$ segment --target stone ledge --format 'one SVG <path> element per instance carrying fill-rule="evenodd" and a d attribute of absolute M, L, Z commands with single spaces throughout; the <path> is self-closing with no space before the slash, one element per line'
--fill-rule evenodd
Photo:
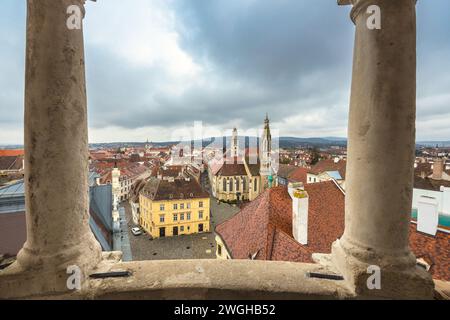
<path fill-rule="evenodd" d="M 95 271 L 127 270 L 133 273 L 130 277 L 101 279 L 89 279 L 80 291 L 68 292 L 52 295 L 41 294 L 25 296 L 26 298 L 51 299 L 350 299 L 354 297 L 343 281 L 312 278 L 307 277 L 307 272 L 325 272 L 324 268 L 316 264 L 306 264 L 289 262 L 267 261 L 235 260 L 163 260 L 159 261 L 116 262 L 105 263 Z M 11 298 L 24 297 L 23 292 L 5 291 L 5 287 L 0 285 L 0 298 Z M 23 279 L 30 281 L 30 276 L 24 273 L 15 275 L 15 281 L 20 282 L 23 289 Z M 14 284 L 10 282 L 8 288 L 12 289 Z M 0 272 L 0 283 L 3 276 Z"/>

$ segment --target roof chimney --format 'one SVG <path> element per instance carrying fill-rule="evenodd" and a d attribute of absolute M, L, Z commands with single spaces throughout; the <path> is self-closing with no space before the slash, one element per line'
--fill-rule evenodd
<path fill-rule="evenodd" d="M 436 198 L 427 196 L 421 196 L 418 202 L 417 230 L 424 233 L 435 236 L 437 231 L 439 215 L 438 210 L 438 202 Z"/>
<path fill-rule="evenodd" d="M 433 166 L 433 170 L 432 179 L 437 180 L 441 180 L 442 178 L 444 162 L 443 159 L 439 158 L 436 158 L 434 161 Z"/>
<path fill-rule="evenodd" d="M 304 245 L 307 245 L 308 235 L 308 193 L 304 190 L 303 183 L 289 183 L 288 188 L 288 192 L 292 199 L 292 212 L 293 220 L 292 222 L 293 230 L 292 230 L 294 238 L 300 243 Z"/>

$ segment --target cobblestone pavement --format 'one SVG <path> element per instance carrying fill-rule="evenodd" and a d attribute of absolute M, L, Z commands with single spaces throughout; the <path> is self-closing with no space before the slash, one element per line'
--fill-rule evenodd
<path fill-rule="evenodd" d="M 238 207 L 222 203 L 218 204 L 214 198 L 211 198 L 211 232 L 199 234 L 188 235 L 184 235 L 162 238 L 151 240 L 147 234 L 135 236 L 129 231 L 130 242 L 133 260 L 137 261 L 144 260 L 183 259 L 215 259 L 215 249 L 216 251 L 214 229 L 216 225 L 231 217 L 239 211 Z M 131 207 L 127 201 L 122 204 L 125 209 L 129 229 L 134 227 L 131 216 Z M 205 175 L 202 178 L 202 184 L 206 190 L 210 190 Z"/>

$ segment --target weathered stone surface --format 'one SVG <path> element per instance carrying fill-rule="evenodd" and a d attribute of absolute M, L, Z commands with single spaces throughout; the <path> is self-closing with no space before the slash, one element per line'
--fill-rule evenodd
<path fill-rule="evenodd" d="M 364 294 L 387 297 L 432 297 L 433 284 L 430 276 L 422 270 L 415 268 L 416 261 L 408 246 L 408 229 L 410 221 L 415 143 L 416 81 L 416 31 L 415 0 L 376 0 L 372 1 L 358 0 L 353 2 L 352 18 L 356 25 L 356 31 L 348 135 L 348 151 L 346 193 L 346 211 L 345 232 L 341 239 L 333 245 L 333 262 L 359 294 Z M 382 290 L 368 290 L 366 284 L 368 276 L 367 268 L 370 264 L 381 267 L 382 280 Z M 381 13 L 381 29 L 369 29 L 366 24 L 369 16 L 366 12 L 369 5 L 378 5 Z"/>
<path fill-rule="evenodd" d="M 35 297 L 55 299 L 346 299 L 354 297 L 343 281 L 327 280 L 307 277 L 307 272 L 326 272 L 327 270 L 317 264 L 306 264 L 287 262 L 242 260 L 185 260 L 181 262 L 176 260 L 129 262 L 118 262 L 114 256 L 108 259 L 104 254 L 104 260 L 99 265 L 95 272 L 103 272 L 115 270 L 129 270 L 133 275 L 123 278 L 85 279 L 81 291 L 68 291 L 55 293 L 50 291 L 40 293 Z M 0 298 L 18 298 L 22 297 L 33 298 L 27 294 L 31 284 L 20 285 L 29 281 L 33 282 L 32 274 L 20 272 L 15 273 L 10 269 L 8 274 L 0 273 Z"/>
<path fill-rule="evenodd" d="M 55 274 L 52 281 L 48 281 L 51 288 L 64 288 L 65 282 L 61 281 L 61 276 L 69 265 L 78 265 L 83 271 L 94 267 L 101 259 L 101 249 L 89 228 L 87 171 L 88 173 L 88 146 L 85 71 L 83 33 L 82 29 L 69 30 L 66 25 L 67 19 L 67 8 L 71 5 L 77 4 L 84 10 L 81 1 L 63 0 L 59 1 L 47 0 L 28 0 L 25 90 L 25 168 L 27 240 L 17 259 L 18 269 L 33 270 L 35 276 Z M 43 279 L 42 290 L 46 287 Z"/>

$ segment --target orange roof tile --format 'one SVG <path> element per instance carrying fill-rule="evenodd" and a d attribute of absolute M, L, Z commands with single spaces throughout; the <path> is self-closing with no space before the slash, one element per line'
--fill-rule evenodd
<path fill-rule="evenodd" d="M 252 255 L 257 253 L 256 260 L 276 260 L 300 262 L 312 262 L 311 253 L 331 253 L 331 244 L 343 234 L 345 218 L 345 196 L 332 180 L 313 184 L 306 184 L 305 188 L 309 196 L 308 235 L 308 245 L 302 245 L 293 238 L 292 231 L 292 201 L 285 187 L 277 187 L 266 190 L 253 201 L 247 204 L 234 216 L 216 227 L 216 233 L 221 237 L 230 253 L 233 259 L 247 259 Z M 409 241 L 411 249 L 417 258 L 421 258 L 431 264 L 430 271 L 434 279 L 450 281 L 450 234 L 439 230 L 435 236 L 428 235 L 417 231 L 415 224 L 411 223 Z"/>
<path fill-rule="evenodd" d="M 0 149 L 0 157 L 3 156 L 19 156 L 24 155 L 24 150 L 22 149 Z"/>
<path fill-rule="evenodd" d="M 310 257 L 306 252 L 330 252 L 331 243 L 342 234 L 344 222 L 344 195 L 338 187 L 331 181 L 305 185 L 309 198 L 308 245 L 303 246 L 294 240 L 292 234 L 292 201 L 285 187 L 277 187 L 269 189 L 245 206 L 240 212 L 230 219 L 217 226 L 216 231 L 222 238 L 231 252 L 233 258 L 246 259 L 250 255 L 259 252 L 256 258 L 264 260 L 275 260 L 297 261 L 301 256 L 304 262 L 311 262 Z M 283 246 L 288 246 L 295 250 L 283 250 Z"/>

